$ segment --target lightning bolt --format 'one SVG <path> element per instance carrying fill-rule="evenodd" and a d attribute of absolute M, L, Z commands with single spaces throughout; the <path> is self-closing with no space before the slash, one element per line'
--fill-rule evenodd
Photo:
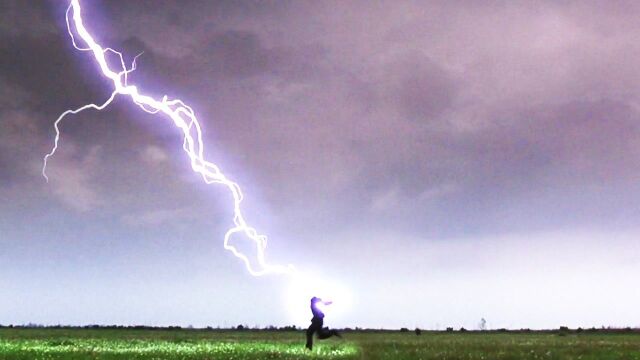
<path fill-rule="evenodd" d="M 164 114 L 172 120 L 175 126 L 181 130 L 184 136 L 183 149 L 189 157 L 193 171 L 201 175 L 206 184 L 223 184 L 231 193 L 234 201 L 233 206 L 233 222 L 235 226 L 228 230 L 224 237 L 224 248 L 231 252 L 243 262 L 250 274 L 257 276 L 273 273 L 294 273 L 294 268 L 290 265 L 286 266 L 268 264 L 265 259 L 265 252 L 267 244 L 267 237 L 258 233 L 254 228 L 248 225 L 242 213 L 240 205 L 243 199 L 243 194 L 238 184 L 228 179 L 216 165 L 206 160 L 204 156 L 204 146 L 201 127 L 193 109 L 179 99 L 169 99 L 165 94 L 160 101 L 141 93 L 136 86 L 128 84 L 128 75 L 136 69 L 136 60 L 140 53 L 134 59 L 130 68 L 126 67 L 122 54 L 111 48 L 104 48 L 98 44 L 84 26 L 82 16 L 82 10 L 78 0 L 72 0 L 66 12 L 66 17 L 67 30 L 75 48 L 80 51 L 91 52 L 99 65 L 102 75 L 112 81 L 114 89 L 109 98 L 101 104 L 88 104 L 78 108 L 65 111 L 56 119 L 54 126 L 56 134 L 53 147 L 49 153 L 45 155 L 42 174 L 48 182 L 46 172 L 47 162 L 56 152 L 60 139 L 60 123 L 67 115 L 75 114 L 88 109 L 103 110 L 111 103 L 117 95 L 129 96 L 133 102 L 145 112 L 154 114 L 159 113 Z M 253 241 L 256 251 L 257 266 L 252 265 L 250 259 L 230 243 L 231 236 L 241 233 Z M 106 58 L 106 54 L 112 54 L 118 57 L 121 69 L 115 70 L 108 64 Z M 79 45 L 71 27 L 72 23 L 84 46 Z"/>

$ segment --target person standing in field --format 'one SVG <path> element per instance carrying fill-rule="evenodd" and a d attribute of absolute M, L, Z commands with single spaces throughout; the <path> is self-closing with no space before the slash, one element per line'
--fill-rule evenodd
<path fill-rule="evenodd" d="M 317 297 L 313 297 L 310 301 L 310 306 L 313 317 L 311 320 L 311 324 L 306 332 L 306 339 L 307 337 L 306 348 L 312 351 L 313 343 L 313 337 L 314 333 L 317 333 L 320 340 L 329 338 L 332 336 L 342 337 L 336 330 L 330 330 L 326 327 L 323 328 L 323 320 L 325 315 L 318 307 L 319 304 L 329 305 L 333 302 L 329 301 L 324 301 Z"/>

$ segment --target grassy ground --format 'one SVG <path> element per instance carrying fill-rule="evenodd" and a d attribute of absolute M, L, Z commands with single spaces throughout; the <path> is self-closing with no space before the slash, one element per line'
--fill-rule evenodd
<path fill-rule="evenodd" d="M 313 352 L 304 350 L 304 334 L 300 332 L 241 332 L 182 330 L 142 330 L 120 329 L 115 330 L 53 329 L 0 329 L 0 359 L 199 359 L 488 359 L 579 359 L 583 360 L 640 359 L 640 334 L 572 334 L 561 336 L 557 334 L 543 333 L 516 334 L 506 333 L 424 333 L 420 336 L 410 333 L 389 332 L 381 333 L 351 332 L 344 334 L 344 339 L 331 339 L 318 343 Z"/>

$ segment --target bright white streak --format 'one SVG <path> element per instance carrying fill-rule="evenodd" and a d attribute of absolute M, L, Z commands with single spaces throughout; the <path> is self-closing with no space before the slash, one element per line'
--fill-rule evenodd
<path fill-rule="evenodd" d="M 201 128 L 193 110 L 179 99 L 168 99 L 166 95 L 159 101 L 149 96 L 139 93 L 136 86 L 127 84 L 128 74 L 136 69 L 136 63 L 134 59 L 131 69 L 127 69 L 121 53 L 110 48 L 103 48 L 95 41 L 83 24 L 79 0 L 72 0 L 66 14 L 67 29 L 75 48 L 81 51 L 90 51 L 99 65 L 103 75 L 113 82 L 114 90 L 109 99 L 100 105 L 88 104 L 74 110 L 67 110 L 58 117 L 54 124 L 56 134 L 53 148 L 44 158 L 42 173 L 47 181 L 46 168 L 48 159 L 55 154 L 60 138 L 60 132 L 59 125 L 65 116 L 77 113 L 87 109 L 102 110 L 112 102 L 116 95 L 129 95 L 133 102 L 146 112 L 151 113 L 162 113 L 169 117 L 173 122 L 183 133 L 184 137 L 183 148 L 189 157 L 193 171 L 201 175 L 206 184 L 217 183 L 225 185 L 232 194 L 234 201 L 234 214 L 233 221 L 235 226 L 227 231 L 224 238 L 224 248 L 242 260 L 250 274 L 256 276 L 272 273 L 292 273 L 296 270 L 291 266 L 273 265 L 267 263 L 265 259 L 265 251 L 267 244 L 267 237 L 258 233 L 255 229 L 248 225 L 242 214 L 240 206 L 243 197 L 240 187 L 234 182 L 226 178 L 216 165 L 205 160 Z M 229 243 L 231 236 L 237 233 L 245 235 L 254 242 L 258 266 L 254 267 L 248 257 L 242 253 L 235 247 Z M 117 72 L 111 69 L 105 57 L 105 53 L 112 53 L 119 57 L 122 70 Z M 70 11 L 74 11 L 72 18 L 76 32 L 87 46 L 82 48 L 76 43 L 76 39 L 71 29 L 71 24 L 69 16 Z"/>

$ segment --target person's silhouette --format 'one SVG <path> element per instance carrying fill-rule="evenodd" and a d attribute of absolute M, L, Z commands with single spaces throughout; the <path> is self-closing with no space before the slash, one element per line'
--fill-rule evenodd
<path fill-rule="evenodd" d="M 329 305 L 333 302 L 329 301 L 325 302 L 321 299 L 317 297 L 313 297 L 310 301 L 310 306 L 313 316 L 311 320 L 311 324 L 306 332 L 306 339 L 307 337 L 306 347 L 311 351 L 313 344 L 313 337 L 314 333 L 318 333 L 318 339 L 326 339 L 332 336 L 336 336 L 341 337 L 339 333 L 335 330 L 331 330 L 323 326 L 324 313 L 316 306 L 320 303 L 325 305 Z"/>

